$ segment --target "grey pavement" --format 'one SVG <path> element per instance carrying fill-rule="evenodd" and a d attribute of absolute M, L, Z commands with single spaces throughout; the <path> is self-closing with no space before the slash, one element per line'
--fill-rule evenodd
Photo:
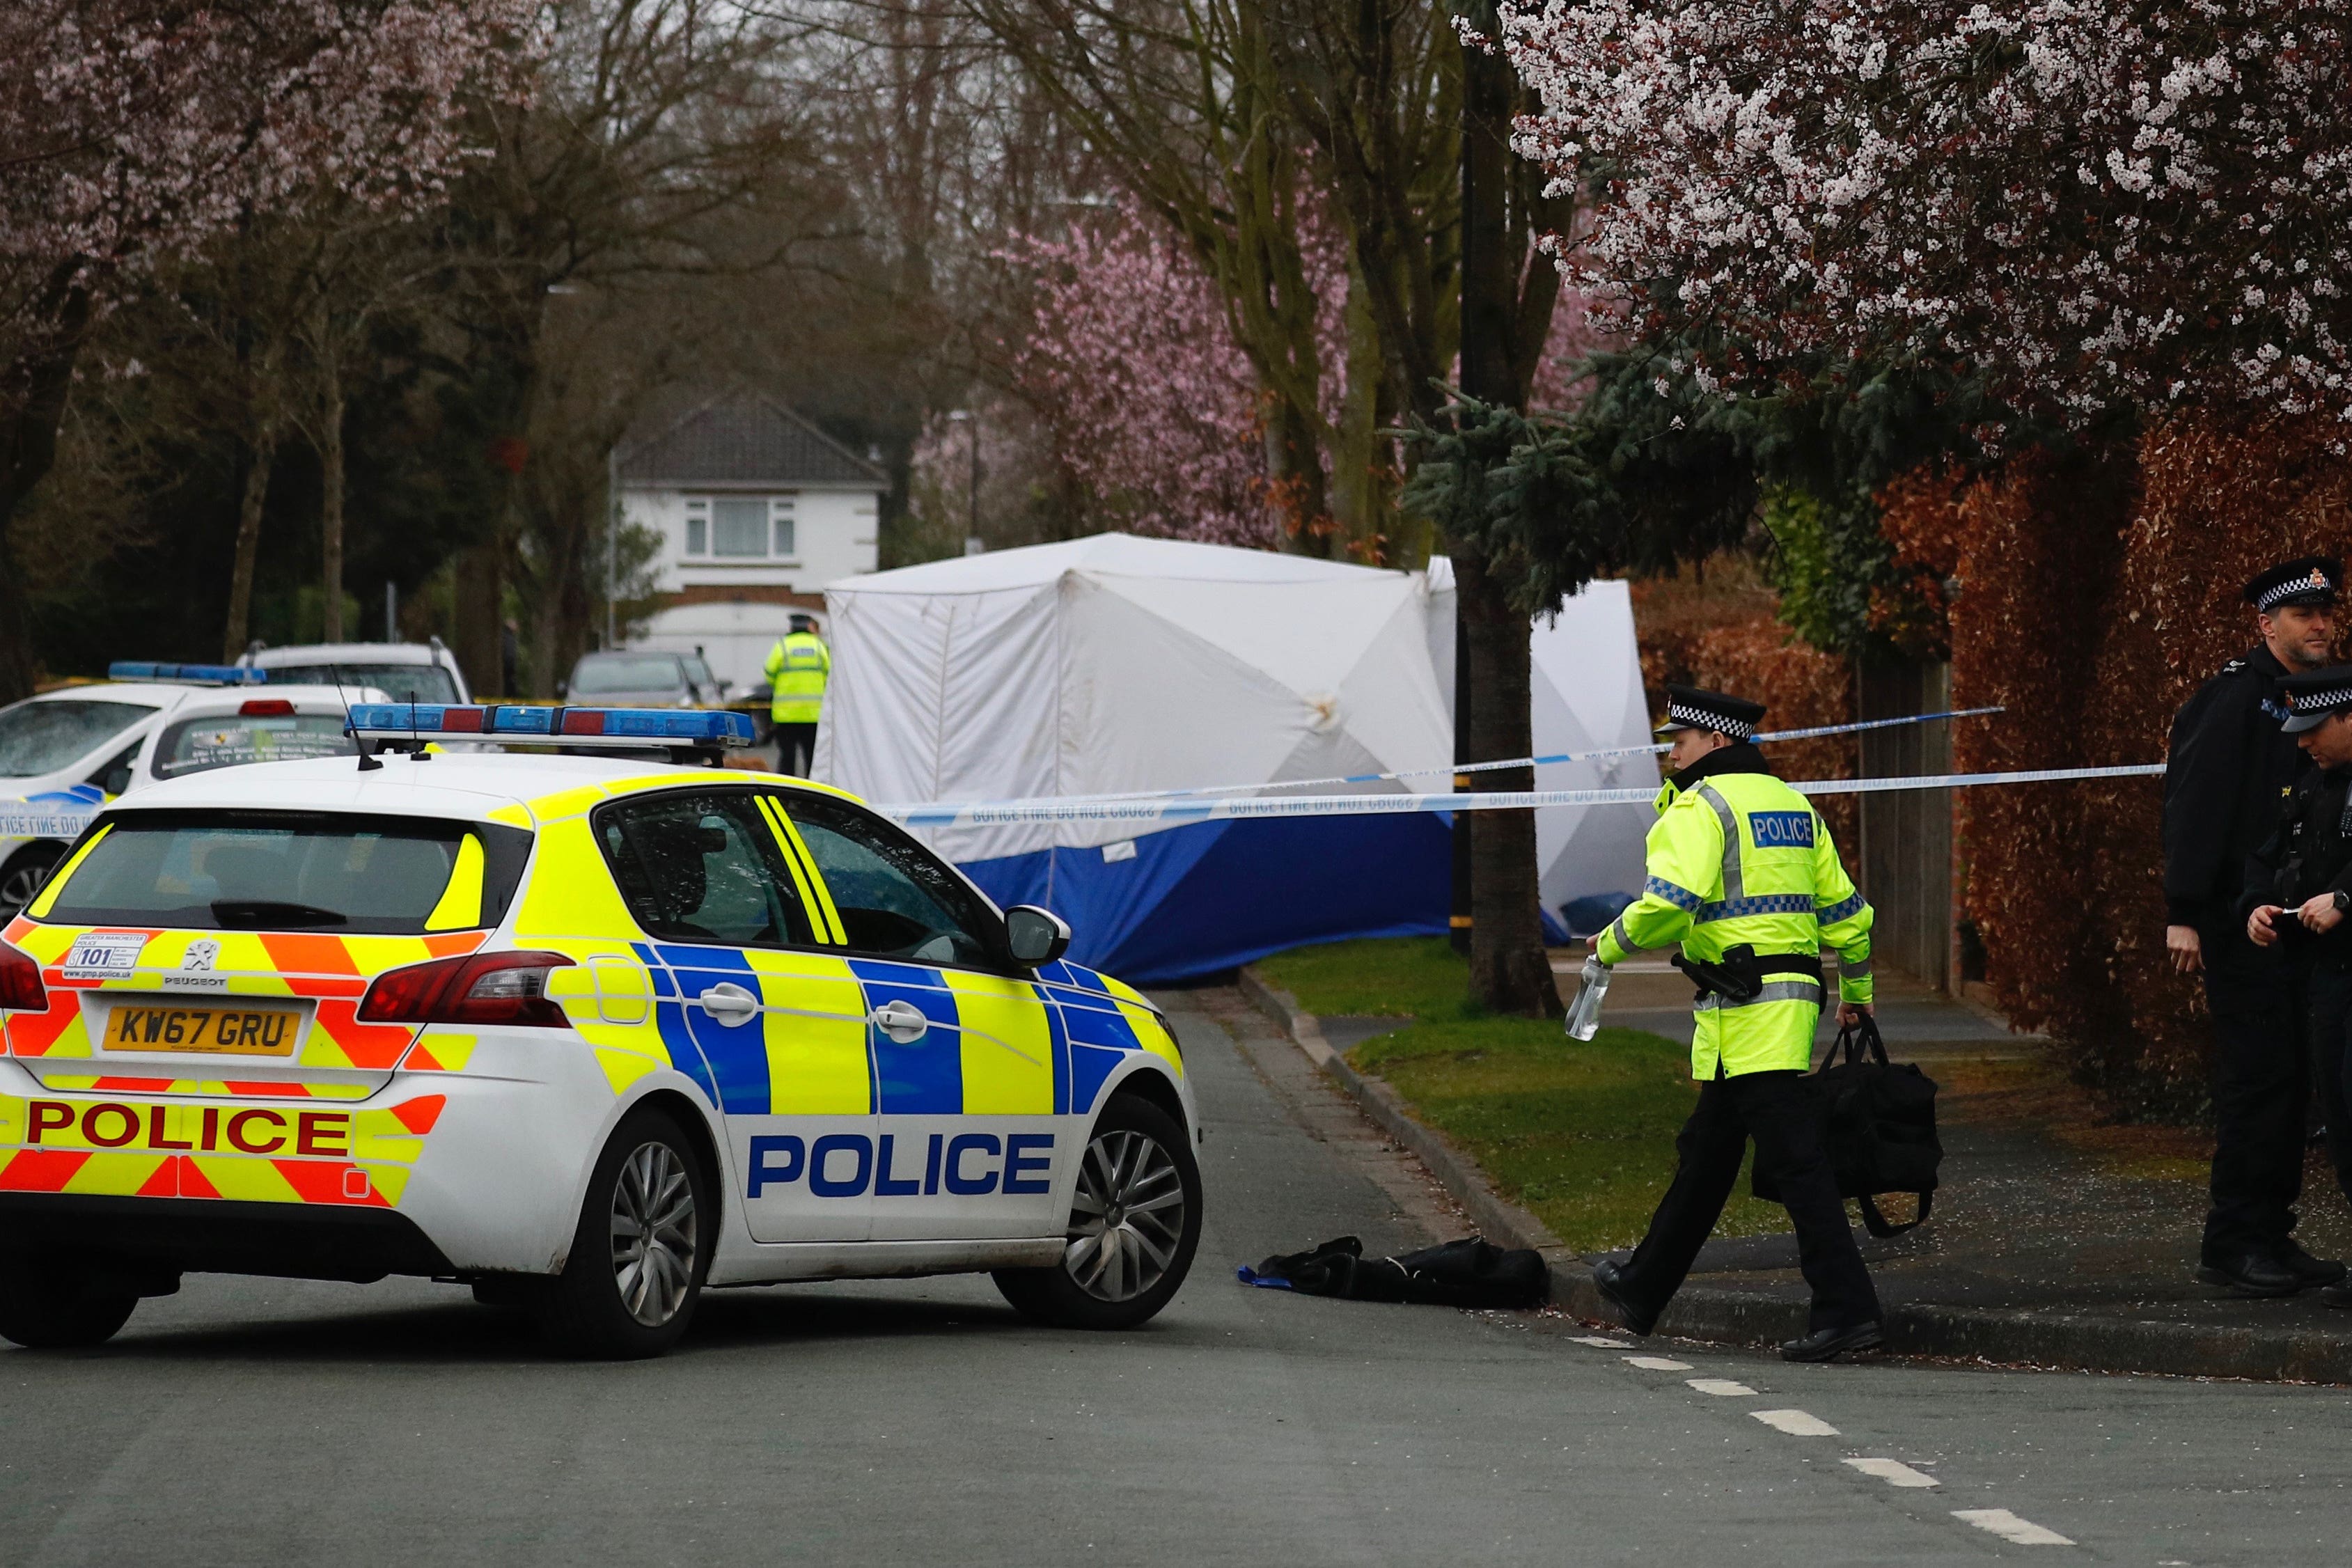
<path fill-rule="evenodd" d="M 1022 1325 L 982 1280 L 844 1283 L 717 1295 L 678 1354 L 649 1364 L 582 1365 L 547 1360 L 514 1320 L 424 1282 L 352 1287 L 194 1277 L 180 1297 L 146 1304 L 114 1345 L 79 1354 L 0 1353 L 0 1562 L 194 1564 L 259 1562 L 1193 1563 L 1962 1563 L 2011 1555 L 2161 1564 L 2332 1561 L 2352 1528 L 2352 1395 L 2346 1391 L 1882 1364 L 1797 1368 L 1741 1352 L 1666 1342 L 1583 1345 L 1591 1331 L 1555 1314 L 1482 1314 L 1317 1300 L 1237 1287 L 1231 1266 L 1352 1230 L 1377 1250 L 1408 1246 L 1456 1225 L 1428 1182 L 1230 992 L 1171 996 L 1204 1110 L 1209 1226 L 1194 1279 L 1160 1321 L 1139 1332 L 1087 1337 Z M 2013 1545 L 1954 1513 L 2000 1510 L 2075 1546 Z M 1690 1363 L 1643 1370 L 1633 1353 Z"/>

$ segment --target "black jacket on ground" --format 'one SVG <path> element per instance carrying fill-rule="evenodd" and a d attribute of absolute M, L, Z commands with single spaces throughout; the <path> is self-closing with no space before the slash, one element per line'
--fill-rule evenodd
<path fill-rule="evenodd" d="M 2170 732 L 2163 803 L 2164 888 L 2168 923 L 2195 925 L 2239 907 L 2248 858 L 2268 839 L 2278 824 L 2283 799 L 2310 765 L 2293 738 L 2280 729 L 2287 713 L 2277 683 L 2288 671 L 2260 644 L 2201 686 L 2176 717 Z"/>
<path fill-rule="evenodd" d="M 2257 907 L 2271 903 L 2291 910 L 2323 892 L 2342 891 L 2352 897 L 2352 816 L 2347 815 L 2347 792 L 2352 790 L 2352 767 L 2321 771 L 2309 768 L 2292 788 L 2271 836 L 2248 857 L 2237 912 L 2241 921 Z M 2322 935 L 2315 935 L 2297 921 L 2284 915 L 2273 921 L 2286 952 L 2311 956 L 2352 952 L 2352 920 Z"/>

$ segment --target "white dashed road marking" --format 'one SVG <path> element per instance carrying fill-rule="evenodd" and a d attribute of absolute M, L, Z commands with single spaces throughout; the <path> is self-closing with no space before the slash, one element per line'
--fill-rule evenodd
<path fill-rule="evenodd" d="M 2074 1546 L 2074 1540 L 2023 1519 L 2008 1509 L 1952 1510 L 1953 1518 L 2015 1544 Z M 1932 1489 L 1940 1485 L 1937 1479 L 1906 1463 L 1889 1458 L 1861 1456 L 1844 1458 L 1844 1465 L 1900 1489 Z M 1748 1415 L 1784 1434 L 1798 1436 L 1837 1436 L 1839 1429 L 1808 1412 L 1797 1409 L 1751 1410 Z M 1685 1382 L 1698 1393 L 1723 1397 L 1752 1397 L 1757 1390 L 1729 1378 L 1694 1377 Z M 1661 1356 L 1626 1355 L 1621 1358 L 1633 1367 L 1654 1372 L 1688 1372 L 1692 1364 Z M 1615 1351 L 1626 1349 L 1623 1342 L 1599 1336 L 1576 1336 L 1573 1342 Z"/>
<path fill-rule="evenodd" d="M 1843 1461 L 1850 1467 L 1899 1488 L 1931 1488 L 1938 1485 L 1937 1479 L 1896 1459 L 1873 1457 L 1849 1457 Z"/>
<path fill-rule="evenodd" d="M 1749 1412 L 1752 1417 L 1788 1435 L 1804 1436 L 1832 1436 L 1839 1435 L 1838 1429 L 1820 1418 L 1801 1410 L 1783 1409 Z"/>
<path fill-rule="evenodd" d="M 1695 1378 L 1686 1380 L 1690 1387 L 1700 1393 L 1717 1396 L 1736 1397 L 1752 1396 L 1757 1393 L 1753 1388 L 1733 1380 L 1716 1378 Z"/>
<path fill-rule="evenodd" d="M 2071 1546 L 2076 1544 L 2071 1539 L 2024 1520 L 2007 1509 L 1953 1510 L 1953 1517 L 2016 1544 Z"/>

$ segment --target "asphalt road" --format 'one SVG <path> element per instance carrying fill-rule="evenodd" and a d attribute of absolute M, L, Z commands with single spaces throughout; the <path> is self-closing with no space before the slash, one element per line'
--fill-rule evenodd
<path fill-rule="evenodd" d="M 2352 1532 L 2352 1395 L 2344 1391 L 1885 1365 L 1809 1368 L 1676 1344 L 1588 1345 L 1561 1320 L 1328 1302 L 1237 1287 L 1231 1265 L 1351 1230 L 1387 1250 L 1451 1224 L 1421 1178 L 1222 994 L 1197 994 L 1179 1023 L 1204 1105 L 1209 1227 L 1192 1282 L 1154 1326 L 1120 1337 L 1042 1331 L 1015 1321 L 983 1279 L 838 1285 L 719 1293 L 677 1355 L 617 1367 L 548 1360 L 518 1321 L 425 1282 L 349 1287 L 194 1277 L 179 1297 L 147 1303 L 113 1345 L 88 1353 L 0 1352 L 0 1563 L 1962 1563 L 1995 1557 L 2192 1564 L 2334 1562 Z M 1954 1511 L 1999 1510 L 2073 1546 L 2012 1544 Z M 1644 1370 L 1632 1353 L 1690 1363 Z M 1239 1047 L 1204 1006 L 1242 1028 Z"/>

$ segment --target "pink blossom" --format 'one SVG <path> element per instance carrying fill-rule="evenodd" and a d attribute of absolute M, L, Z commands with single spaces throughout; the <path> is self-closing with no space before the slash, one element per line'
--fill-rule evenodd
<path fill-rule="evenodd" d="M 2013 402 L 2080 418 L 2117 405 L 2156 407 L 2181 398 L 2352 417 L 2352 329 L 2336 279 L 2352 265 L 2352 119 L 2343 112 L 2352 51 L 2352 0 L 1503 0 L 1507 50 L 1543 106 L 1519 126 L 1517 147 L 1563 183 L 1603 179 L 1591 235 L 1572 275 L 1645 331 L 1692 318 L 1744 348 L 1714 356 L 1727 386 L 1769 382 L 1792 356 L 1818 353 L 1909 358 L 1984 374 Z"/>
<path fill-rule="evenodd" d="M 1055 462 L 1120 527 L 1144 533 L 1274 548 L 1285 520 L 1272 492 L 1264 439 L 1265 391 L 1239 343 L 1213 280 L 1158 221 L 1129 204 L 1107 223 L 1055 241 L 1020 237 L 1003 254 L 1034 279 L 1034 308 L 1013 356 L 1016 390 L 1039 414 Z M 1349 278 L 1343 236 L 1315 203 L 1302 202 L 1301 247 L 1318 301 L 1316 345 L 1324 471 L 1331 469 L 1331 433 L 1342 418 L 1347 365 L 1343 313 Z M 1564 297 L 1531 390 L 1538 405 L 1563 407 L 1577 398 L 1576 364 L 1608 339 L 1608 325 L 1573 289 Z M 957 482 L 943 465 L 941 489 Z"/>

